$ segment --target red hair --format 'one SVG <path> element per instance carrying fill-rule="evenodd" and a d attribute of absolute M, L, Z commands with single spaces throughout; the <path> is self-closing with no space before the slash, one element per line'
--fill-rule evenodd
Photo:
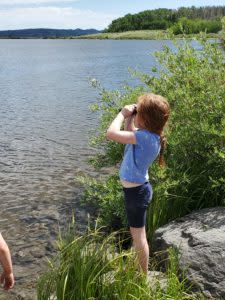
<path fill-rule="evenodd" d="M 161 146 L 159 158 L 159 164 L 161 167 L 165 167 L 164 155 L 164 151 L 166 144 L 166 139 L 164 135 L 163 130 L 165 125 L 168 120 L 170 113 L 170 106 L 166 98 L 152 93 L 148 93 L 143 95 L 138 98 L 138 117 L 143 127 L 151 132 L 158 134 L 160 137 Z"/>

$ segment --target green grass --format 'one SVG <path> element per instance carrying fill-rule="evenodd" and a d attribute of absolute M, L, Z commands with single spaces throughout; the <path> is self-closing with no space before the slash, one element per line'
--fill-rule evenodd
<path fill-rule="evenodd" d="M 80 39 L 78 38 L 84 39 L 116 39 L 114 40 L 122 39 L 164 39 L 168 37 L 166 31 L 160 30 L 140 30 L 138 31 L 132 31 L 113 33 L 103 33 L 87 35 L 81 36 L 77 38 Z"/>
<path fill-rule="evenodd" d="M 82 236 L 70 235 L 64 239 L 60 238 L 58 244 L 59 245 L 58 254 L 53 261 L 49 263 L 48 271 L 39 278 L 37 289 L 38 300 L 95 300 L 131 300 L 135 299 L 148 300 L 162 300 L 205 299 L 200 295 L 193 295 L 186 286 L 186 279 L 178 279 L 177 270 L 177 258 L 173 251 L 170 251 L 170 257 L 167 270 L 165 274 L 167 285 L 162 288 L 156 279 L 154 286 L 147 281 L 145 276 L 137 271 L 135 256 L 134 251 L 122 249 L 122 241 L 120 237 L 125 235 L 122 233 L 115 232 L 106 237 L 101 230 L 95 229 Z M 152 262 L 151 269 L 155 266 Z"/>
<path fill-rule="evenodd" d="M 83 35 L 78 37 L 75 37 L 75 39 L 109 39 L 118 40 L 129 39 L 148 40 L 169 39 L 171 38 L 171 34 L 168 31 L 164 30 L 139 30 L 135 31 L 130 31 L 114 33 L 103 33 L 87 35 Z M 218 38 L 218 34 L 207 34 L 207 38 Z M 190 37 L 198 36 L 198 34 L 192 35 L 194 34 L 186 36 L 192 38 Z M 176 38 L 180 38 L 184 36 L 182 35 L 177 35 Z"/>

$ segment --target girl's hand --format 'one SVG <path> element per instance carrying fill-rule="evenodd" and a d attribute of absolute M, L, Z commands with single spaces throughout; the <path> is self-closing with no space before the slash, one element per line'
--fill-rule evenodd
<path fill-rule="evenodd" d="M 135 113 L 137 107 L 136 104 L 130 104 L 132 105 L 128 105 L 124 106 L 122 110 L 121 111 L 121 112 L 123 115 L 125 119 L 131 116 Z"/>

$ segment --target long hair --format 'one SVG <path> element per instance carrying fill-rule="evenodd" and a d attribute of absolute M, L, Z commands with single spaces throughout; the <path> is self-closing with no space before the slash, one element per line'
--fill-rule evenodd
<path fill-rule="evenodd" d="M 160 137 L 160 141 L 161 147 L 159 155 L 159 165 L 164 168 L 165 164 L 164 157 L 164 152 L 166 145 L 166 138 L 163 132 L 164 127 L 169 118 L 170 112 L 170 106 L 166 98 L 152 93 L 148 93 L 143 95 L 138 98 L 138 118 L 143 125 L 145 129 L 149 130 L 150 132 L 158 134 Z"/>

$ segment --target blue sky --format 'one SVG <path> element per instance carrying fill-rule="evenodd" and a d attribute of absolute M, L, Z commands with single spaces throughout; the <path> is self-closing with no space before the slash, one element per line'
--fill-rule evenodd
<path fill-rule="evenodd" d="M 62 0 L 0 0 L 0 30 L 30 28 L 61 28 L 71 29 L 80 28 L 84 29 L 91 28 L 95 28 L 100 30 L 105 28 L 110 24 L 113 19 L 123 16 L 129 13 L 136 13 L 147 9 L 166 8 L 177 8 L 183 6 L 200 6 L 225 5 L 225 0 L 186 0 L 182 1 L 178 0 L 160 0 L 156 1 L 146 0 L 68 0 L 60 1 Z"/>

